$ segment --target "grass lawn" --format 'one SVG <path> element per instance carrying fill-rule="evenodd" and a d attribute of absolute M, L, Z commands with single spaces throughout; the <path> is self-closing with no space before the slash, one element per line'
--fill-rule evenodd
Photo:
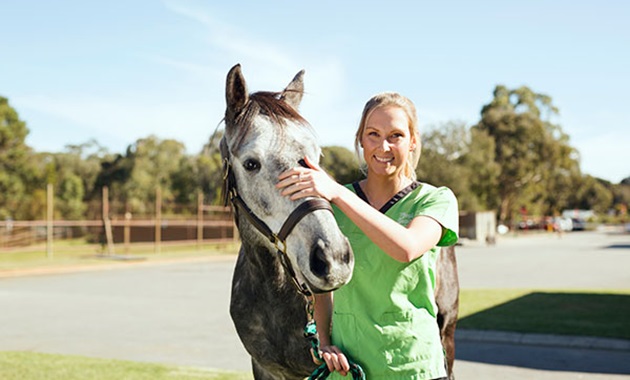
<path fill-rule="evenodd" d="M 35 245 L 20 249 L 0 251 L 0 276 L 4 272 L 26 269 L 97 265 L 138 261 L 165 260 L 179 258 L 205 257 L 213 255 L 228 254 L 234 254 L 238 252 L 238 243 L 214 244 L 203 244 L 199 247 L 193 242 L 173 245 L 166 243 L 162 244 L 160 253 L 156 253 L 153 244 L 135 244 L 130 246 L 128 252 L 124 252 L 124 247 L 117 246 L 113 256 L 103 255 L 101 246 L 97 244 L 89 244 L 81 239 L 55 241 L 53 248 L 53 254 L 52 258 L 47 257 L 45 244 Z"/>
<path fill-rule="evenodd" d="M 538 333 L 630 339 L 630 324 L 627 319 L 630 314 L 630 290 L 592 291 L 502 289 L 464 289 L 460 295 L 460 311 L 457 329 L 466 329 L 497 330 L 530 333 Z"/>
<path fill-rule="evenodd" d="M 184 367 L 116 360 L 90 358 L 78 356 L 59 355 L 25 352 L 0 352 L 0 380 L 109 380 L 113 379 L 122 380 L 230 380 L 249 380 L 253 378 L 249 373 L 202 369 L 191 367 Z"/>

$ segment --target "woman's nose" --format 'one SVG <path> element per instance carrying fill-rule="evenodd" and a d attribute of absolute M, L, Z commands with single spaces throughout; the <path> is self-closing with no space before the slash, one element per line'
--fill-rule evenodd
<path fill-rule="evenodd" d="M 387 139 L 383 139 L 381 143 L 381 149 L 386 152 L 390 150 L 390 144 L 388 140 Z"/>

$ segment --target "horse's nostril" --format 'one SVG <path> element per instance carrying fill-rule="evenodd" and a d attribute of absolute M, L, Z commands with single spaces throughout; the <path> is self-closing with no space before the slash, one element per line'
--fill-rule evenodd
<path fill-rule="evenodd" d="M 346 238 L 345 243 L 346 249 L 343 251 L 342 256 L 342 260 L 344 264 L 349 264 L 351 261 L 353 257 L 352 256 L 352 249 L 347 239 Z"/>
<path fill-rule="evenodd" d="M 321 244 L 316 244 L 312 249 L 310 255 L 310 266 L 312 273 L 319 277 L 324 277 L 328 275 L 330 270 L 328 262 L 326 259 L 326 254 Z"/>
<path fill-rule="evenodd" d="M 351 259 L 351 253 L 350 249 L 347 249 L 342 255 L 342 260 L 344 264 L 349 264 Z"/>

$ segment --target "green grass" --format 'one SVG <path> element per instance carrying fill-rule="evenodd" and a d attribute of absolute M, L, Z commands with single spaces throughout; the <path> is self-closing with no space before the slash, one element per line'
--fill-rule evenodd
<path fill-rule="evenodd" d="M 163 260 L 168 259 L 202 257 L 224 254 L 235 254 L 238 250 L 238 243 L 222 244 L 203 244 L 198 248 L 195 242 L 178 244 L 162 244 L 160 253 L 156 253 L 153 244 L 135 244 L 130 246 L 129 251 L 125 253 L 124 246 L 115 246 L 114 256 L 109 258 L 103 254 L 101 245 L 95 244 L 89 244 L 81 239 L 57 241 L 53 246 L 53 254 L 51 258 L 47 257 L 45 244 L 35 245 L 20 249 L 0 251 L 0 275 L 5 271 L 10 271 L 24 269 L 95 265 L 110 264 L 114 262 Z"/>
<path fill-rule="evenodd" d="M 591 291 L 502 289 L 464 289 L 460 295 L 460 311 L 457 329 L 494 330 L 533 333 L 606 337 L 611 338 L 630 339 L 630 324 L 627 319 L 630 314 L 630 290 Z"/>
<path fill-rule="evenodd" d="M 235 372 L 205 369 L 190 367 L 171 366 L 158 364 L 142 363 L 117 360 L 89 358 L 78 356 L 47 354 L 27 352 L 0 352 L 0 379 L 7 380 L 107 380 L 115 379 L 120 380 L 251 380 L 253 378 L 248 372 Z"/>

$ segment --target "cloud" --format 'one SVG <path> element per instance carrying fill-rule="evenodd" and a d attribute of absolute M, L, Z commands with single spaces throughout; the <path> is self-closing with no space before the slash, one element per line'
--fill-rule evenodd
<path fill-rule="evenodd" d="M 213 48 L 221 53 L 215 55 L 220 59 L 213 60 L 212 64 L 220 63 L 223 69 L 227 68 L 236 63 L 243 63 L 244 69 L 251 73 L 255 77 L 257 77 L 261 87 L 266 87 L 275 83 L 287 72 L 294 70 L 299 67 L 298 60 L 294 59 L 285 49 L 263 40 L 258 39 L 250 35 L 245 31 L 214 17 L 211 10 L 193 6 L 189 3 L 185 5 L 181 2 L 164 1 L 166 8 L 176 14 L 187 18 L 203 25 L 205 41 Z M 227 62 L 227 66 L 222 65 Z"/>
<path fill-rule="evenodd" d="M 305 82 L 306 93 L 300 110 L 317 131 L 321 144 L 351 146 L 361 110 L 362 104 L 358 106 L 349 103 L 346 90 L 348 86 L 344 67 L 339 60 L 332 56 L 315 56 L 307 52 L 289 50 L 271 42 L 262 40 L 244 31 L 213 16 L 210 10 L 181 4 L 181 2 L 166 1 L 165 6 L 174 13 L 186 17 L 203 25 L 206 39 L 211 48 L 218 51 L 221 58 L 212 61 L 213 68 L 207 70 L 214 72 L 222 70 L 224 77 L 232 64 L 240 63 L 250 91 L 266 90 L 271 91 L 281 91 L 299 70 L 306 69 Z M 162 61 L 192 72 L 206 72 L 203 65 L 167 60 Z M 225 66 L 218 67 L 217 62 L 225 63 Z"/>

